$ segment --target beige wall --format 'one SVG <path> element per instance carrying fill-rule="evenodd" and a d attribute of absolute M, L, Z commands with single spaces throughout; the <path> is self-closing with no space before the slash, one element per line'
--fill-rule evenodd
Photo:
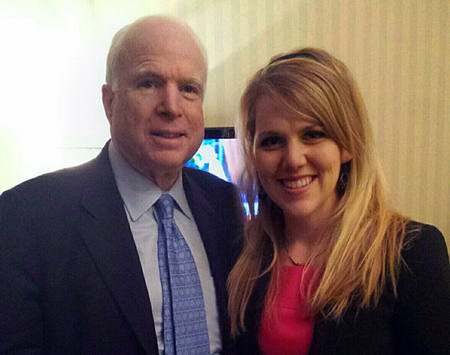
<path fill-rule="evenodd" d="M 192 26 L 204 42 L 209 54 L 210 73 L 205 107 L 206 123 L 210 126 L 232 125 L 236 114 L 237 103 L 248 78 L 275 54 L 303 46 L 318 46 L 330 51 L 348 64 L 360 85 L 374 128 L 374 132 L 392 190 L 401 212 L 418 220 L 437 225 L 450 241 L 450 0 L 154 0 L 25 0 L 0 3 L 0 38 L 5 55 L 0 58 L 2 110 L 0 120 L 0 192 L 32 176 L 74 163 L 96 153 L 109 135 L 107 122 L 101 106 L 100 89 L 104 77 L 106 53 L 113 33 L 120 27 L 140 16 L 158 13 L 166 13 L 182 17 Z"/>
<path fill-rule="evenodd" d="M 204 19 L 205 23 L 197 27 L 199 32 L 204 25 L 211 31 L 202 35 L 213 58 L 206 104 L 206 118 L 209 125 L 232 125 L 236 112 L 236 105 L 246 81 L 259 68 L 267 63 L 274 54 L 302 46 L 318 46 L 330 51 L 346 63 L 357 79 L 367 106 L 391 191 L 401 212 L 415 219 L 438 226 L 450 242 L 450 1 L 442 0 L 349 0 L 345 1 L 329 0 L 295 1 L 224 1 L 225 5 L 215 1 L 214 16 Z"/>

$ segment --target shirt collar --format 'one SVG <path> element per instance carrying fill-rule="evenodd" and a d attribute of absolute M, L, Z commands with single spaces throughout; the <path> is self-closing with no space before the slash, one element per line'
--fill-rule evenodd
<path fill-rule="evenodd" d="M 150 209 L 159 198 L 163 192 L 156 184 L 149 180 L 129 165 L 123 158 L 111 140 L 108 149 L 109 157 L 117 185 L 119 191 L 124 202 L 126 208 L 133 222 L 140 218 L 146 211 Z M 178 207 L 188 218 L 192 217 L 183 187 L 181 172 L 174 185 L 168 192 L 174 199 Z"/>

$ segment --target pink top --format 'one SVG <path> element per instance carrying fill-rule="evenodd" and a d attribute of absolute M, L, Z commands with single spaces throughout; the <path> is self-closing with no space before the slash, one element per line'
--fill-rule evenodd
<path fill-rule="evenodd" d="M 306 298 L 300 293 L 300 285 L 306 291 L 312 276 L 312 271 L 310 268 L 303 276 L 304 266 L 285 266 L 281 268 L 280 279 L 280 287 L 279 294 L 275 303 L 275 313 L 273 318 L 269 318 L 264 309 L 262 316 L 260 330 L 258 336 L 258 342 L 263 355 L 299 355 L 308 354 L 312 339 L 314 327 L 314 318 L 306 313 Z"/>

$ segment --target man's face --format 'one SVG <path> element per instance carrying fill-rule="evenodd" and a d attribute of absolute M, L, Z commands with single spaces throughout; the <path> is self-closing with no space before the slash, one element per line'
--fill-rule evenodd
<path fill-rule="evenodd" d="M 103 89 L 103 100 L 110 125 L 113 142 L 125 160 L 135 169 L 164 189 L 170 189 L 184 164 L 194 155 L 201 143 L 204 134 L 203 113 L 202 107 L 206 77 L 206 65 L 200 50 L 192 38 L 166 31 L 160 36 L 153 31 L 142 29 L 124 43 L 112 86 L 106 84 Z"/>

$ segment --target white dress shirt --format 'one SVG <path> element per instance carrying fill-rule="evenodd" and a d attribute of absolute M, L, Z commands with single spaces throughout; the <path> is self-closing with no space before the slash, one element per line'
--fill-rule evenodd
<path fill-rule="evenodd" d="M 109 147 L 109 156 L 112 168 L 119 191 L 124 202 L 124 206 L 139 256 L 141 265 L 150 299 L 158 345 L 159 353 L 164 355 L 163 321 L 162 312 L 162 293 L 159 272 L 157 249 L 158 229 L 156 212 L 153 206 L 163 192 L 159 187 L 132 168 L 122 157 L 111 140 Z M 176 224 L 189 245 L 198 270 L 204 297 L 211 354 L 220 354 L 222 348 L 214 283 L 210 271 L 208 259 L 199 233 L 185 195 L 182 182 L 182 173 L 172 188 L 168 193 L 175 199 L 174 217 Z"/>

